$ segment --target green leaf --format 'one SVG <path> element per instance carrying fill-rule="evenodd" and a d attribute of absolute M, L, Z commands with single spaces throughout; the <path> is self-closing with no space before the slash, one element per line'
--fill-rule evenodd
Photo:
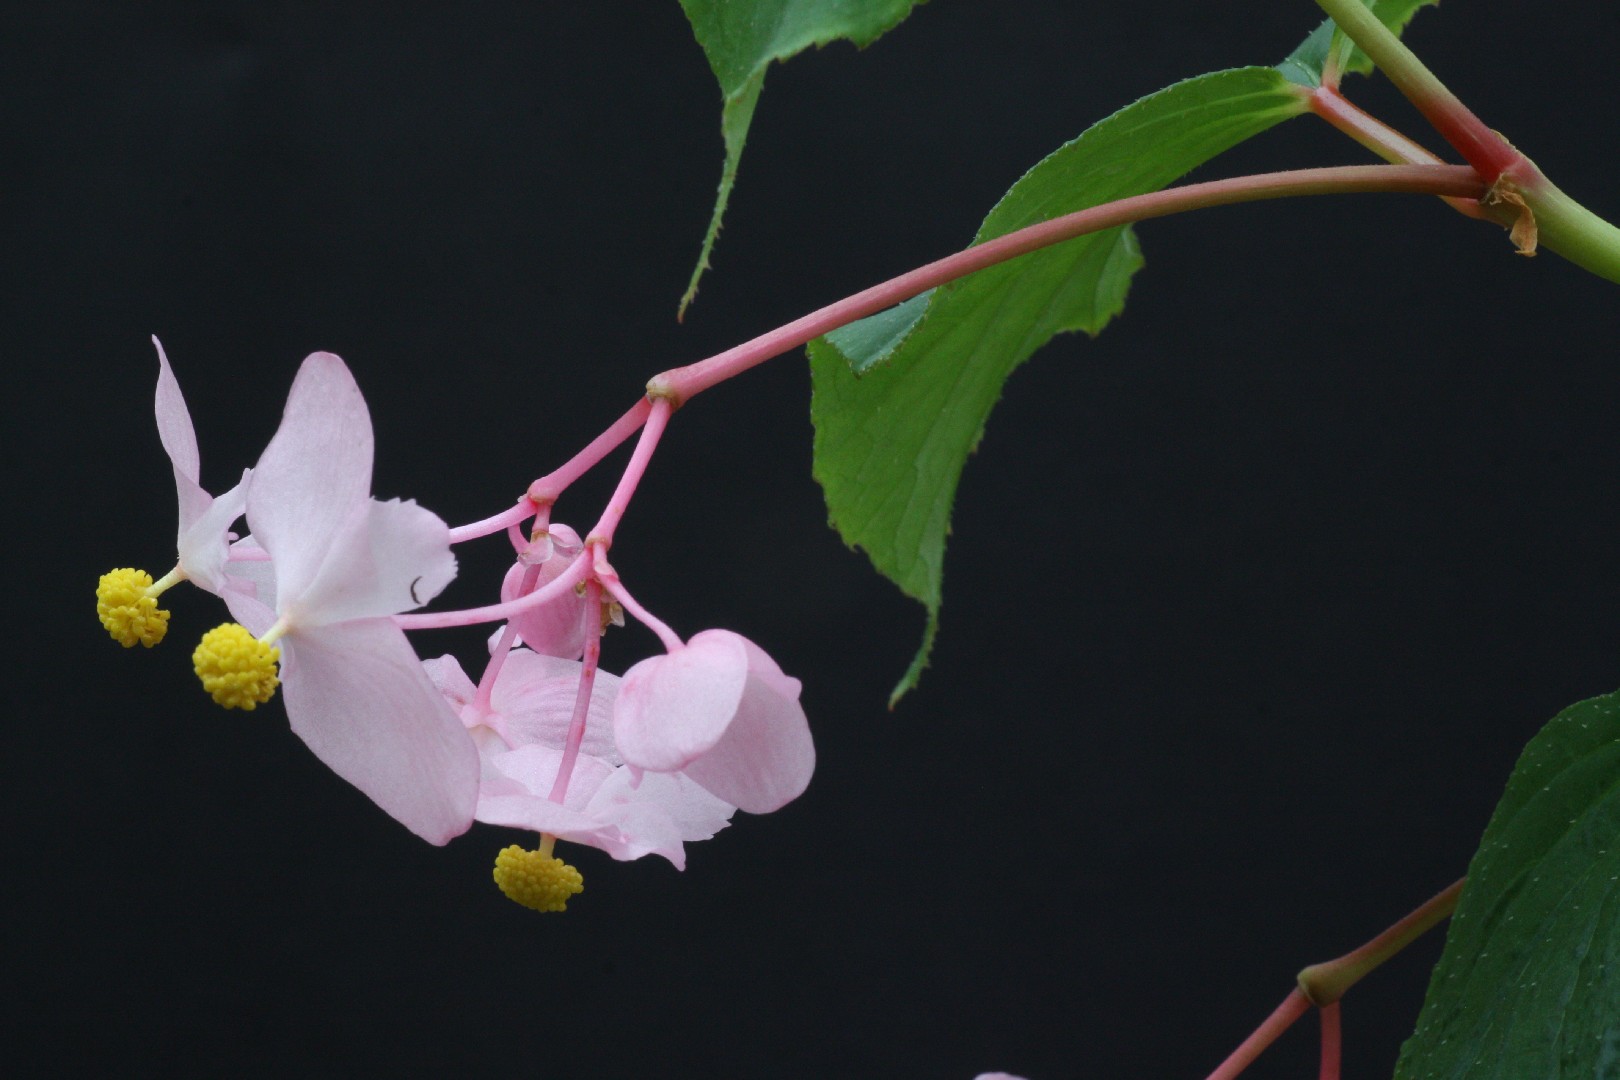
<path fill-rule="evenodd" d="M 1475 855 L 1414 1035 L 1404 1045 L 1397 1069 L 1399 1080 L 1613 1080 L 1620 1076 L 1620 692 L 1582 702 L 1563 711 L 1527 744 Z"/>
<path fill-rule="evenodd" d="M 722 130 L 726 155 L 714 209 L 691 280 L 680 302 L 680 315 L 695 297 L 702 274 L 709 266 L 709 260 L 736 177 L 738 165 L 768 66 L 773 60 L 784 60 L 812 45 L 819 47 L 838 39 L 850 40 L 862 49 L 905 18 L 921 0 L 681 0 L 681 5 L 720 85 L 723 97 Z"/>
<path fill-rule="evenodd" d="M 1131 275 L 1143 263 L 1132 230 L 1123 228 L 1077 238 L 938 288 L 922 304 L 915 300 L 811 343 L 815 437 L 814 472 L 825 491 L 832 523 L 847 543 L 865 550 L 877 569 L 928 608 L 924 646 L 894 693 L 895 700 L 911 687 L 925 664 L 939 613 L 944 545 L 957 481 L 1009 373 L 1056 333 L 1079 330 L 1095 335 L 1122 308 Z M 1116 112 L 1049 156 L 1014 185 L 982 223 L 975 244 L 1082 208 L 1165 187 L 1192 168 L 1306 108 L 1302 94 L 1274 68 L 1255 67 L 1218 72 L 1173 85 Z"/>
<path fill-rule="evenodd" d="M 1368 74 L 1374 69 L 1370 59 L 1343 35 L 1330 19 L 1325 21 L 1277 67 L 1288 79 L 1301 85 L 1313 88 L 1320 85 L 1323 69 L 1329 56 L 1337 54 L 1337 68 L 1343 73 Z M 1363 0 L 1384 24 L 1400 34 L 1420 7 L 1436 4 L 1439 0 Z"/>

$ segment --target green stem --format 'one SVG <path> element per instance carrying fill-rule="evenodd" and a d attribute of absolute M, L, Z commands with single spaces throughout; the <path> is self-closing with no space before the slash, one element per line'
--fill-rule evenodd
<path fill-rule="evenodd" d="M 1334 960 L 1309 966 L 1300 972 L 1297 978 L 1299 989 L 1310 1002 L 1318 1006 L 1326 1006 L 1338 1001 L 1359 980 L 1403 949 L 1453 912 L 1466 879 L 1460 879 L 1363 946 Z"/>
<path fill-rule="evenodd" d="M 1513 230 L 1513 238 L 1522 254 L 1534 254 L 1539 246 L 1555 252 L 1603 279 L 1620 283 L 1620 229 L 1586 209 L 1555 186 L 1530 159 L 1483 123 L 1359 0 L 1315 0 L 1347 36 L 1359 46 L 1492 188 L 1482 207 L 1490 217 Z"/>
<path fill-rule="evenodd" d="M 1522 195 L 1534 216 L 1540 244 L 1590 272 L 1609 281 L 1620 282 L 1620 228 L 1593 213 L 1567 195 L 1542 176 L 1538 185 L 1524 187 Z"/>
<path fill-rule="evenodd" d="M 1360 0 L 1317 0 L 1318 4 L 1353 42 L 1360 47 L 1449 143 L 1490 183 L 1526 161 L 1521 154 L 1480 120 Z"/>

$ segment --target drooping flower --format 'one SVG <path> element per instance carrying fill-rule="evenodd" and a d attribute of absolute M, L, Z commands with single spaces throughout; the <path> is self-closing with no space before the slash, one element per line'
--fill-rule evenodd
<path fill-rule="evenodd" d="M 154 405 L 160 441 L 171 463 L 177 493 L 177 562 L 174 569 L 156 581 L 142 569 L 120 568 L 103 575 L 98 585 L 98 617 L 111 636 L 125 646 L 157 644 L 165 636 L 170 612 L 157 606 L 157 598 L 175 584 L 188 580 L 230 602 L 239 594 L 255 595 L 254 571 L 232 566 L 228 574 L 230 527 L 244 513 L 251 470 L 244 471 L 240 482 L 216 498 L 200 485 L 200 460 L 194 428 L 183 396 L 160 341 L 153 336 L 160 366 Z"/>
<path fill-rule="evenodd" d="M 583 595 L 570 591 L 550 601 L 527 609 L 512 618 L 512 624 L 524 645 L 536 652 L 571 660 L 578 660 L 583 652 L 587 635 L 586 615 L 587 605 Z M 551 524 L 545 531 L 536 535 L 507 573 L 501 588 L 501 601 L 510 601 L 527 594 L 555 579 L 583 552 L 583 543 L 575 530 L 564 524 Z"/>
<path fill-rule="evenodd" d="M 334 354 L 315 353 L 303 362 L 289 394 L 282 423 L 254 470 L 246 505 L 247 522 L 274 570 L 274 605 L 242 604 L 238 612 L 251 634 L 212 632 L 193 656 L 199 676 L 222 689 L 213 695 L 223 704 L 241 706 L 266 699 L 275 686 L 274 662 L 283 657 L 279 676 L 292 728 L 321 760 L 421 837 L 439 845 L 469 828 L 477 795 L 479 756 L 465 729 L 430 680 L 393 617 L 435 597 L 456 574 L 447 525 L 415 502 L 370 498 L 373 438 L 366 404 L 345 365 Z"/>
<path fill-rule="evenodd" d="M 517 648 L 508 654 L 485 705 L 479 703 L 476 689 L 452 656 L 426 660 L 423 665 L 473 733 L 482 758 L 482 779 L 475 818 L 484 823 L 521 828 L 601 849 L 616 859 L 629 860 L 655 853 L 684 869 L 684 843 L 710 838 L 727 824 L 735 808 L 679 773 L 643 776 L 638 782 L 619 757 L 612 740 L 611 719 L 621 680 L 609 673 L 597 671 L 581 745 L 560 804 L 550 798 L 563 760 L 582 664 Z"/>
<path fill-rule="evenodd" d="M 684 646 L 637 663 L 624 676 L 614 711 L 613 728 L 617 748 L 628 765 L 651 774 L 681 772 L 723 800 L 754 814 L 778 809 L 805 791 L 814 769 L 815 753 L 806 717 L 798 700 L 801 683 L 785 674 L 761 648 L 742 636 L 727 630 L 708 630 L 693 636 Z"/>

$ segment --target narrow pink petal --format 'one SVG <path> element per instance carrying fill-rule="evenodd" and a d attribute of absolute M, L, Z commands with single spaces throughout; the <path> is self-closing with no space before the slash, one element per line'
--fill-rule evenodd
<path fill-rule="evenodd" d="M 418 607 L 435 597 L 455 576 L 456 562 L 450 546 L 448 525 L 438 516 L 411 501 L 364 499 L 351 519 L 330 536 L 330 546 L 301 594 L 284 598 L 283 613 L 294 615 L 299 625 L 316 626 L 354 619 L 391 615 Z M 278 584 L 283 577 L 277 556 Z"/>
<path fill-rule="evenodd" d="M 251 531 L 276 562 L 278 598 L 284 602 L 300 598 L 313 582 L 344 528 L 352 528 L 369 497 L 373 446 L 372 429 L 366 405 L 348 369 L 338 357 L 328 353 L 314 353 L 304 361 L 290 391 L 281 425 L 257 464 L 246 511 Z"/>
<path fill-rule="evenodd" d="M 803 793 L 814 771 L 815 753 L 807 720 L 796 698 L 783 696 L 774 682 L 751 673 L 734 718 L 721 739 L 710 750 L 686 766 L 685 773 L 716 796 L 750 813 L 772 812 Z"/>
<path fill-rule="evenodd" d="M 178 533 L 183 536 L 192 523 L 208 509 L 210 498 L 200 485 L 200 458 L 193 425 L 183 396 L 160 341 L 154 335 L 152 341 L 157 350 L 160 367 L 155 397 L 155 414 L 161 443 L 173 466 L 179 511 Z"/>
<path fill-rule="evenodd" d="M 251 474 L 249 470 L 244 472 L 240 482 L 212 502 L 189 526 L 182 528 L 178 537 L 178 564 L 189 580 L 210 593 L 221 596 L 227 585 L 226 578 L 229 549 L 228 533 L 231 525 L 244 513 Z"/>
<path fill-rule="evenodd" d="M 478 753 L 465 728 L 429 678 L 404 635 L 390 619 L 357 620 L 311 630 L 299 629 L 284 637 L 283 691 L 292 728 L 321 760 L 412 831 L 433 844 L 442 844 L 469 828 L 476 804 L 480 768 Z"/>
<path fill-rule="evenodd" d="M 681 770 L 720 741 L 736 712 L 748 678 L 748 653 L 737 634 L 697 639 L 673 653 L 644 660 L 632 667 L 622 680 L 614 715 L 614 733 L 622 758 L 629 764 L 655 773 Z"/>

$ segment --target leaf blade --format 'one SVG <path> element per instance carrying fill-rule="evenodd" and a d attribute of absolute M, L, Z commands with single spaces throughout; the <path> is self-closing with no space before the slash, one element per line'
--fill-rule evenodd
<path fill-rule="evenodd" d="M 892 344 L 879 357 L 851 343 L 866 331 L 854 330 L 810 343 L 815 474 L 827 498 L 831 522 L 849 545 L 865 550 L 877 569 L 925 607 L 929 616 L 923 645 L 890 702 L 912 687 L 926 662 L 939 614 L 945 537 L 957 483 L 1007 375 L 1056 333 L 1081 330 L 1094 335 L 1122 308 L 1129 282 L 1142 260 L 1132 230 L 1123 228 L 1077 238 L 937 289 L 907 327 L 892 311 L 871 317 L 888 323 L 866 337 Z M 992 210 L 977 233 L 976 243 L 1079 209 L 1163 187 L 1231 146 L 1305 110 L 1304 95 L 1277 70 L 1257 67 L 1217 72 L 1174 85 L 1142 99 L 1100 122 L 1032 168 Z"/>
<path fill-rule="evenodd" d="M 1527 744 L 1480 843 L 1413 1036 L 1402 1046 L 1397 1079 L 1500 1080 L 1533 1076 L 1550 1080 L 1620 1076 L 1620 981 L 1613 977 L 1620 960 L 1620 692 L 1578 703 L 1560 713 Z"/>
<path fill-rule="evenodd" d="M 1330 56 L 1336 56 L 1338 70 L 1342 73 L 1370 74 L 1374 68 L 1370 58 L 1343 35 L 1329 18 L 1318 26 L 1278 67 L 1289 80 L 1312 89 L 1320 85 L 1324 66 Z M 1399 36 L 1420 8 L 1436 4 L 1440 0 L 1363 0 L 1385 24 Z"/>
<path fill-rule="evenodd" d="M 681 5 L 722 91 L 722 127 L 725 156 L 716 199 L 691 278 L 679 304 L 678 319 L 692 302 L 710 259 L 735 182 L 743 150 L 769 63 L 788 59 L 811 46 L 821 47 L 836 40 L 848 40 L 863 49 L 902 20 L 923 0 L 681 0 Z"/>

